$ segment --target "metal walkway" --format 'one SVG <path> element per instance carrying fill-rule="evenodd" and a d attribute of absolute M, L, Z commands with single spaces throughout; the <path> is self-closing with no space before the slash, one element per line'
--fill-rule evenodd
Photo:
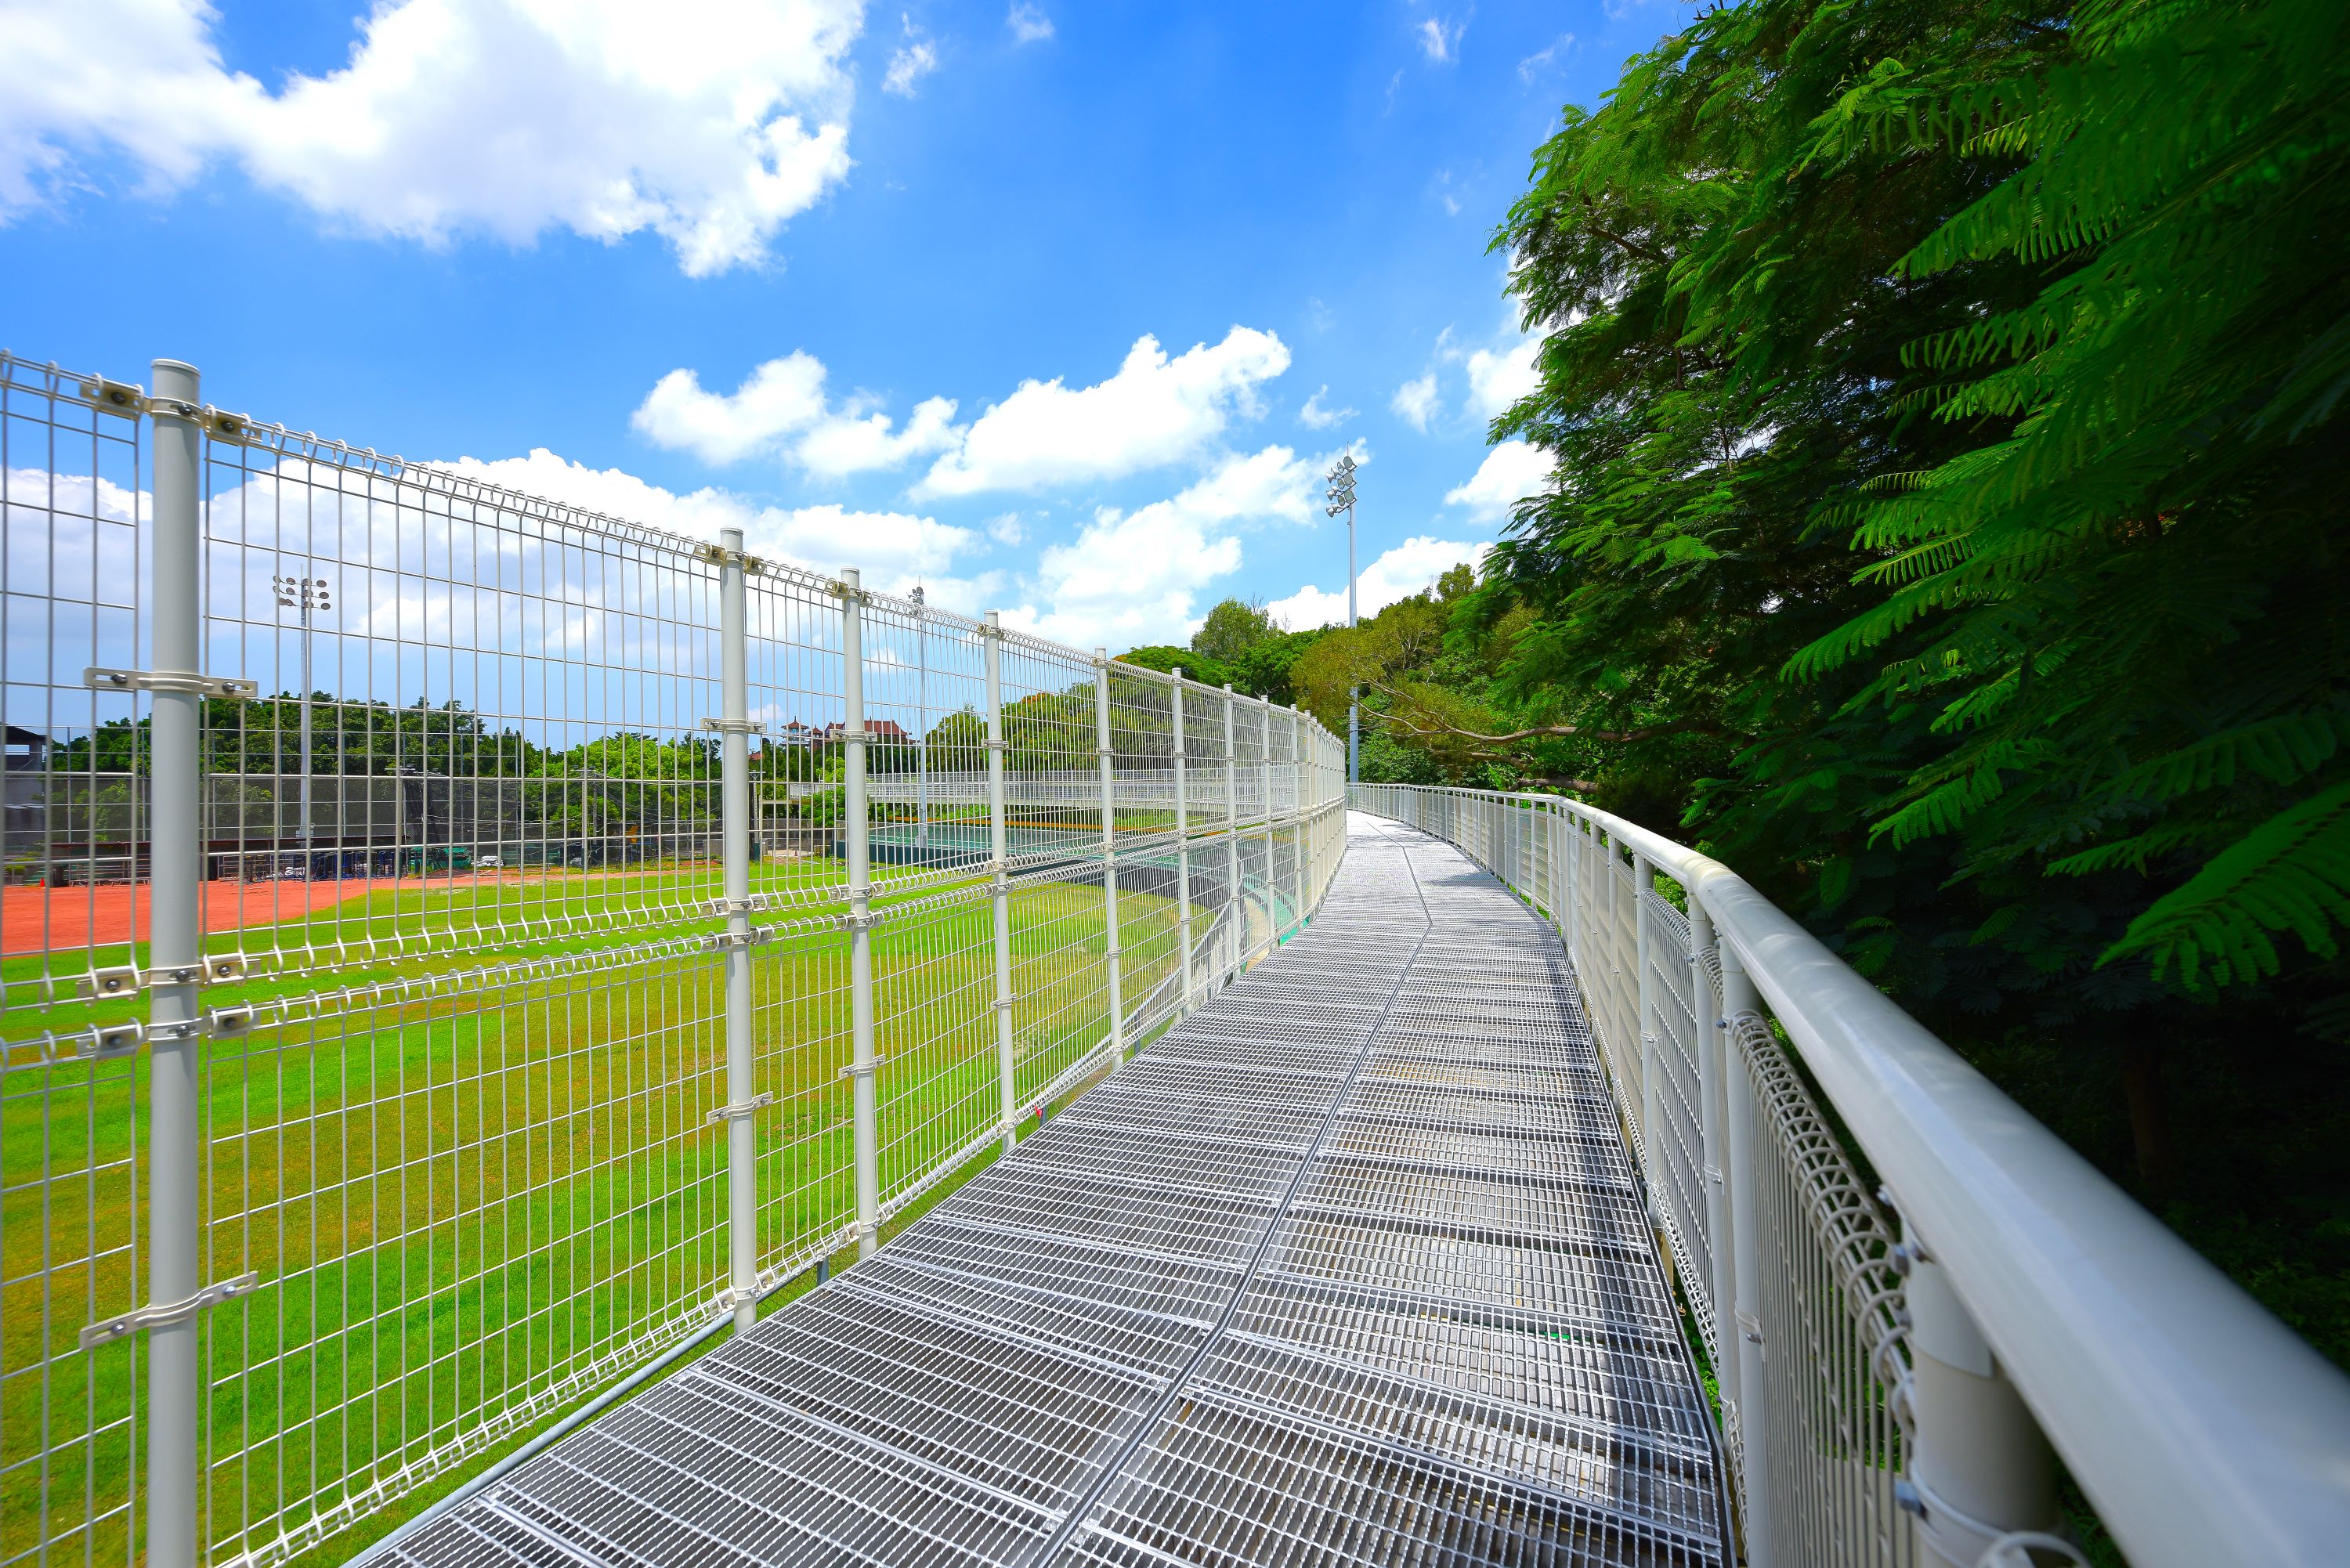
<path fill-rule="evenodd" d="M 1724 1504 L 1712 1429 L 1555 935 L 1449 845 L 1357 815 L 1340 875 L 1312 927 L 870 1259 L 537 1459 L 388 1554 L 402 1564 L 985 1563 L 1721 1564 Z"/>

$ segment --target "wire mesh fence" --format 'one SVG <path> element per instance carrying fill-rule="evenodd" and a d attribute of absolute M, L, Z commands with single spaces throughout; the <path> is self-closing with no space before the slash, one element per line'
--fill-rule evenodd
<path fill-rule="evenodd" d="M 1374 784 L 1355 786 L 1357 805 L 1456 843 L 1561 928 L 1625 1143 L 1636 1152 L 1650 1227 L 1670 1262 L 1692 1332 L 1713 1372 L 1748 1562 L 1775 1564 L 1906 1565 L 1921 1559 L 1913 1518 L 1896 1495 L 1909 1455 L 1900 1417 L 1910 1375 L 1896 1239 L 1887 1216 L 1820 1108 L 1734 958 L 1726 958 L 1703 904 L 1596 814 L 1554 798 Z"/>
<path fill-rule="evenodd" d="M 154 390 L 0 356 L 0 688 L 7 736 L 0 1020 L 0 1562 L 272 1563 L 313 1546 L 521 1433 L 846 1249 L 1010 1142 L 1037 1108 L 1104 1070 L 1304 923 L 1344 849 L 1341 745 L 1295 711 L 1137 669 L 716 542 L 688 540 L 222 411 L 200 401 L 192 371 L 159 366 Z"/>

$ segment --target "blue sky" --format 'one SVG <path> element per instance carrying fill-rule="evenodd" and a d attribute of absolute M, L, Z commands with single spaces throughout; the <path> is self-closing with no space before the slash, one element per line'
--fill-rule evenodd
<path fill-rule="evenodd" d="M 1517 6 L 1394 0 L 1360 6 L 1070 4 L 641 3 L 598 0 L 290 0 L 205 7 L 191 0 L 0 0 L 0 346 L 140 382 L 157 354 L 194 361 L 219 405 L 699 535 L 740 523 L 761 548 L 980 610 L 1083 644 L 1174 640 L 1227 593 L 1271 600 L 1293 625 L 1320 624 L 1344 592 L 1345 535 L 1317 506 L 1320 469 L 1348 447 L 1362 459 L 1360 532 L 1368 604 L 1404 595 L 1494 535 L 1507 502 L 1540 477 L 1529 452 L 1486 447 L 1487 417 L 1526 382 L 1527 353 L 1486 244 L 1564 102 L 1595 103 L 1622 64 L 1687 13 L 1664 0 Z"/>

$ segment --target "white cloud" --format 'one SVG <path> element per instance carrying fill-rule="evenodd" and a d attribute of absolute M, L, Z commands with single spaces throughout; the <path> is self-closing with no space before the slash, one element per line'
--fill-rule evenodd
<path fill-rule="evenodd" d="M 1254 389 L 1287 369 L 1290 353 L 1274 334 L 1235 326 L 1218 345 L 1200 344 L 1171 359 L 1151 335 L 1139 338 L 1114 377 L 1074 390 L 1057 378 L 1046 383 L 1031 379 L 983 412 L 915 489 L 917 496 L 959 496 L 993 489 L 1031 490 L 1052 484 L 1116 478 L 1191 457 L 1224 431 L 1233 416 L 1254 417 L 1261 410 Z"/>
<path fill-rule="evenodd" d="M 1513 505 L 1522 498 L 1544 491 L 1550 483 L 1552 462 L 1549 456 L 1523 441 L 1509 441 L 1493 447 L 1470 481 L 1446 493 L 1446 504 L 1467 506 L 1474 517 L 1490 521 L 1507 516 Z"/>
<path fill-rule="evenodd" d="M 76 159 L 98 151 L 126 157 L 155 192 L 183 184 L 216 158 L 237 161 L 258 183 L 286 192 L 351 229 L 440 244 L 475 231 L 520 244 L 553 227 L 610 242 L 648 229 L 662 236 L 693 276 L 760 262 L 774 234 L 846 176 L 849 81 L 841 62 L 862 21 L 858 0 L 718 0 L 696 5 L 644 5 L 637 0 L 381 0 L 363 19 L 347 67 L 317 77 L 293 75 L 280 93 L 224 66 L 206 0 L 37 0 L 0 9 L 0 213 L 89 182 Z"/>
<path fill-rule="evenodd" d="M 1366 618 L 1429 587 L 1442 573 L 1461 563 L 1480 564 L 1492 546 L 1487 543 L 1444 540 L 1422 535 L 1385 552 L 1361 572 L 1357 587 L 1357 615 Z M 1343 582 L 1334 592 L 1308 585 L 1267 607 L 1279 623 L 1295 631 L 1346 623 L 1347 596 Z"/>
<path fill-rule="evenodd" d="M 955 605 L 941 576 L 979 540 L 972 531 L 909 514 L 850 511 L 835 504 L 783 509 L 713 486 L 681 495 L 618 469 L 594 470 L 541 448 L 524 457 L 485 461 L 467 458 L 438 465 L 501 486 L 695 538 L 714 539 L 722 527 L 743 527 L 750 552 L 782 558 L 822 573 L 854 565 L 864 571 L 866 587 L 894 594 L 922 580 L 935 585 L 941 605 Z"/>
<path fill-rule="evenodd" d="M 984 525 L 988 536 L 997 544 L 1007 546 L 1017 546 L 1025 541 L 1027 535 L 1025 524 L 1020 514 L 1015 511 L 989 518 Z"/>
<path fill-rule="evenodd" d="M 1357 416 L 1357 410 L 1351 408 L 1330 409 L 1323 401 L 1328 391 L 1326 384 L 1318 389 L 1300 409 L 1298 416 L 1300 422 L 1314 430 L 1327 430 Z"/>
<path fill-rule="evenodd" d="M 1102 507 L 1071 543 L 1053 545 L 1042 553 L 1030 601 L 1004 614 L 1007 625 L 1081 646 L 1128 647 L 1183 639 L 1196 622 L 1194 597 L 1201 587 L 1239 569 L 1243 556 L 1236 526 L 1263 520 L 1305 522 L 1312 514 L 1315 468 L 1285 446 L 1274 445 L 1250 455 L 1232 454 L 1178 495 L 1127 513 Z"/>
<path fill-rule="evenodd" d="M 1423 53 L 1430 61 L 1437 63 L 1451 63 L 1456 60 L 1459 43 L 1466 26 L 1465 22 L 1449 26 L 1440 18 L 1430 17 L 1422 20 L 1415 32 Z"/>
<path fill-rule="evenodd" d="M 1469 355 L 1466 364 L 1472 406 L 1487 419 L 1495 418 L 1521 398 L 1536 389 L 1540 380 L 1536 361 L 1540 340 L 1528 337 L 1511 348 L 1497 352 L 1481 348 Z"/>
<path fill-rule="evenodd" d="M 1011 6 L 1005 24 L 1012 33 L 1016 43 L 1024 44 L 1050 39 L 1055 36 L 1055 26 L 1049 16 L 1034 4 L 1015 3 Z"/>
<path fill-rule="evenodd" d="M 949 400 L 932 397 L 917 405 L 902 431 L 864 395 L 852 396 L 836 410 L 827 405 L 825 366 L 802 350 L 762 364 L 730 395 L 702 389 L 695 371 L 682 368 L 663 375 L 631 418 L 634 427 L 662 447 L 691 452 L 711 463 L 723 465 L 764 453 L 781 452 L 810 472 L 830 477 L 889 466 L 951 448 L 962 433 L 951 422 L 956 405 Z"/>
<path fill-rule="evenodd" d="M 936 71 L 939 62 L 935 44 L 911 22 L 910 16 L 901 15 L 905 43 L 891 55 L 883 80 L 884 91 L 909 99 L 914 96 L 915 84 L 923 77 Z"/>
<path fill-rule="evenodd" d="M 1576 40 L 1573 32 L 1564 34 L 1544 48 L 1522 59 L 1518 66 L 1518 72 L 1523 81 L 1530 84 L 1535 77 L 1547 69 L 1561 53 L 1572 51 Z"/>
<path fill-rule="evenodd" d="M 1390 400 L 1390 410 L 1424 433 L 1436 411 L 1439 401 L 1436 374 L 1431 370 L 1400 386 Z"/>

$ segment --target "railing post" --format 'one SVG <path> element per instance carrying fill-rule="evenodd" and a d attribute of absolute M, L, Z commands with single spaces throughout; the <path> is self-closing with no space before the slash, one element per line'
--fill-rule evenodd
<path fill-rule="evenodd" d="M 1228 867 L 1227 909 L 1232 918 L 1232 961 L 1227 967 L 1227 974 L 1236 971 L 1244 961 L 1247 909 L 1243 890 L 1239 841 L 1239 772 L 1236 747 L 1235 697 L 1230 681 L 1223 684 L 1222 713 L 1225 764 L 1226 838 Z"/>
<path fill-rule="evenodd" d="M 1654 881 L 1653 867 L 1646 856 L 1636 852 L 1632 857 L 1632 915 L 1635 981 L 1632 993 L 1638 1014 L 1633 1040 L 1640 1060 L 1643 1147 L 1651 1168 L 1648 1173 L 1651 1226 L 1656 1223 L 1656 1185 L 1666 1159 L 1658 1137 L 1661 1086 L 1661 1062 L 1654 983 L 1654 922 L 1648 891 Z"/>
<path fill-rule="evenodd" d="M 996 1029 L 1003 1153 L 1010 1154 L 1015 1146 L 1018 1118 L 1014 1011 L 1005 771 L 1007 748 L 1002 691 L 1002 634 L 999 613 L 992 610 L 986 613 L 983 639 L 991 868 L 993 879 L 992 913 L 994 949 Z"/>
<path fill-rule="evenodd" d="M 1727 1145 L 1730 1193 L 1734 1345 L 1727 1347 L 1717 1376 L 1725 1390 L 1734 1385 L 1744 1483 L 1746 1561 L 1750 1568 L 1777 1568 L 1772 1535 L 1768 1460 L 1772 1438 L 1764 1378 L 1765 1331 L 1759 1316 L 1762 1291 L 1756 1156 L 1758 1135 L 1755 1091 L 1734 1026 L 1741 1014 L 1760 1012 L 1755 987 L 1728 945 L 1719 951 L 1723 979 L 1723 1002 Z"/>
<path fill-rule="evenodd" d="M 1905 1225 L 1903 1254 L 1908 1269 L 1904 1298 L 1910 1318 L 1915 1438 L 1903 1501 L 1918 1513 L 1919 1537 L 1939 1560 L 1958 1568 L 1974 1568 L 1992 1542 L 2012 1532 L 2054 1532 L 2061 1523 L 2053 1449 L 1939 1263 Z"/>
<path fill-rule="evenodd" d="M 1266 853 L 1266 892 L 1268 914 L 1268 950 L 1281 942 L 1282 928 L 1278 914 L 1278 888 L 1274 842 L 1274 812 L 1273 788 L 1272 736 L 1271 703 L 1269 698 L 1259 698 L 1261 734 L 1260 753 L 1260 800 L 1263 808 L 1263 824 Z"/>
<path fill-rule="evenodd" d="M 1732 1313 L 1736 1297 L 1729 1193 L 1725 1179 L 1725 1054 L 1728 1048 L 1726 1017 L 1703 957 L 1717 941 L 1710 913 L 1693 888 L 1689 890 L 1692 1011 L 1698 1024 L 1700 1139 L 1708 1247 L 1711 1275 L 1704 1283 L 1711 1300 L 1717 1357 L 1723 1357 L 1738 1342 Z"/>
<path fill-rule="evenodd" d="M 1295 889 L 1294 929 L 1302 929 L 1306 917 L 1306 863 L 1305 813 L 1306 775 L 1302 740 L 1301 715 L 1294 705 L 1289 709 L 1289 734 L 1293 780 L 1292 823 L 1293 865 Z"/>
<path fill-rule="evenodd" d="M 1122 1004 L 1122 953 L 1118 911 L 1115 832 L 1115 784 L 1109 705 L 1109 662 L 1106 649 L 1096 649 L 1096 724 L 1102 813 L 1102 867 L 1106 931 L 1106 956 L 1110 1055 L 1114 1065 L 1123 1062 L 1125 1054 L 1125 1031 Z"/>
<path fill-rule="evenodd" d="M 724 957 L 730 1292 L 738 1333 L 755 1324 L 758 1276 L 755 1125 L 752 1108 L 754 1104 L 749 866 L 750 796 L 748 774 L 747 614 L 742 530 L 721 530 L 720 632 L 722 673 L 722 870 L 728 939 Z"/>
<path fill-rule="evenodd" d="M 871 1256 L 878 1243 L 879 1207 L 877 1071 L 872 963 L 866 717 L 862 680 L 860 574 L 853 568 L 843 572 L 844 745 L 844 819 L 849 916 L 852 1037 L 852 1131 L 857 1240 L 859 1259 Z"/>
<path fill-rule="evenodd" d="M 151 694 L 150 925 L 150 1124 L 147 1221 L 151 1304 L 189 1302 L 201 1290 L 201 1046 L 199 1021 L 201 696 L 192 690 L 155 690 Z M 183 362 L 153 361 L 153 656 L 158 671 L 195 672 L 202 660 L 202 544 L 200 502 L 203 437 L 193 416 L 201 403 L 199 373 Z M 157 1568 L 190 1568 L 198 1558 L 199 1322 L 190 1314 L 149 1328 L 147 1563 Z"/>
<path fill-rule="evenodd" d="M 1178 933 L 1181 969 L 1182 1007 L 1188 1016 L 1196 1007 L 1191 933 L 1192 920 L 1187 789 L 1187 771 L 1183 677 L 1180 667 L 1174 668 L 1170 699 L 1175 815 L 1178 852 Z"/>

